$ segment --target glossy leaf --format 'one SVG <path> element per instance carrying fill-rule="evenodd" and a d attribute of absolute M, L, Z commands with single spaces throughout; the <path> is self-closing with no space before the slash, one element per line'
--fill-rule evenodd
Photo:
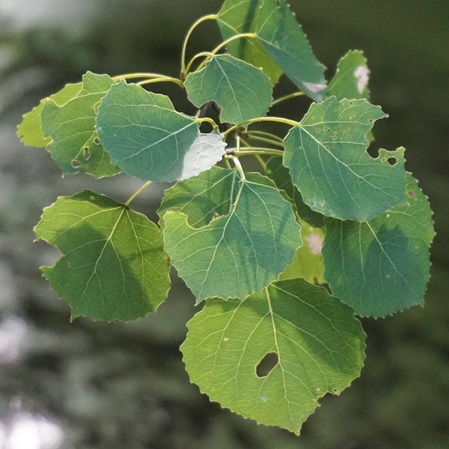
<path fill-rule="evenodd" d="M 411 175 L 407 175 L 406 201 L 368 222 L 358 223 L 348 221 L 344 222 L 331 219 L 327 221 L 325 243 L 323 251 L 325 264 L 325 276 L 334 294 L 354 309 L 358 315 L 380 317 L 396 312 L 417 304 L 423 304 L 425 289 L 430 275 L 429 248 L 434 235 L 431 210 L 428 201 Z"/>
<path fill-rule="evenodd" d="M 325 284 L 324 275 L 324 268 L 322 251 L 322 247 L 324 239 L 324 232 L 319 228 L 314 228 L 305 222 L 301 222 L 301 239 L 304 245 L 298 248 L 291 264 L 287 266 L 285 270 L 280 276 L 280 280 L 303 278 L 310 283 L 321 284 Z"/>
<path fill-rule="evenodd" d="M 241 182 L 235 171 L 216 168 L 196 179 L 188 180 L 173 187 L 168 199 L 164 201 L 160 212 L 162 216 L 165 247 L 178 273 L 195 295 L 198 302 L 210 297 L 219 296 L 225 299 L 237 297 L 242 298 L 261 289 L 277 278 L 291 261 L 297 247 L 301 245 L 299 225 L 296 221 L 291 206 L 267 178 L 257 174 L 248 174 L 246 182 Z M 166 201 L 171 201 L 172 207 L 168 210 Z M 183 199 L 183 203 L 177 203 L 173 198 Z"/>
<path fill-rule="evenodd" d="M 83 77 L 82 88 L 74 98 L 61 106 L 51 100 L 46 101 L 41 115 L 42 121 L 42 128 L 44 136 L 53 140 L 47 147 L 53 158 L 59 166 L 64 174 L 71 174 L 81 172 L 87 173 L 98 178 L 117 174 L 121 171 L 112 164 L 108 155 L 99 141 L 95 129 L 95 121 L 98 103 L 115 82 L 107 75 L 99 75 L 88 72 Z"/>
<path fill-rule="evenodd" d="M 393 206 L 404 201 L 405 176 L 403 147 L 394 151 L 380 150 L 377 158 L 372 158 L 367 151 L 368 142 L 366 136 L 375 121 L 386 116 L 379 107 L 371 104 L 365 100 L 338 100 L 333 96 L 321 103 L 312 104 L 308 112 L 298 126 L 292 128 L 285 139 L 284 165 L 289 168 L 293 183 L 299 190 L 305 203 L 314 210 L 324 215 L 345 220 L 366 221 L 389 209 Z"/>
<path fill-rule="evenodd" d="M 243 61 L 228 55 L 219 55 L 212 58 L 201 71 L 192 73 L 186 78 L 185 85 L 189 99 L 195 106 L 200 107 L 212 99 L 221 107 L 220 121 L 235 124 L 266 115 L 272 100 L 270 79 L 261 70 Z"/>
<path fill-rule="evenodd" d="M 218 299 L 208 300 L 204 309 L 189 322 L 187 338 L 181 348 L 189 376 L 213 401 L 261 424 L 278 426 L 299 434 L 303 422 L 319 406 L 318 399 L 328 393 L 337 394 L 350 385 L 353 379 L 359 376 L 364 360 L 364 334 L 359 321 L 354 318 L 352 310 L 337 299 L 327 294 L 326 290 L 298 279 L 278 282 L 242 301 L 236 300 L 222 301 Z M 271 355 L 275 365 L 260 373 L 259 367 L 267 357 L 267 353 Z"/>
<path fill-rule="evenodd" d="M 46 241 L 59 249 L 63 255 L 53 267 L 42 267 L 43 274 L 58 295 L 69 303 L 72 309 L 72 317 L 87 316 L 96 319 L 125 321 L 138 318 L 156 310 L 166 297 L 170 285 L 168 257 L 163 250 L 162 236 L 158 227 L 143 215 L 135 212 L 107 197 L 89 191 L 85 191 L 70 197 L 61 197 L 51 206 L 45 209 L 42 217 L 35 229 L 37 238 Z"/>
<path fill-rule="evenodd" d="M 22 142 L 26 145 L 36 147 L 46 147 L 51 142 L 51 138 L 45 138 L 43 134 L 41 114 L 47 101 L 51 100 L 59 106 L 62 106 L 77 96 L 82 88 L 82 83 L 75 84 L 68 84 L 61 90 L 55 94 L 42 100 L 39 105 L 23 116 L 23 120 L 18 127 L 17 133 Z"/>
<path fill-rule="evenodd" d="M 198 121 L 194 118 L 177 112 L 167 96 L 148 92 L 138 85 L 129 85 L 124 82 L 114 85 L 103 100 L 98 112 L 97 125 L 99 137 L 112 159 L 125 173 L 142 179 L 163 182 L 170 182 L 192 177 L 211 167 L 223 157 L 226 144 L 222 140 L 223 136 L 216 132 L 205 134 L 200 133 Z"/>
<path fill-rule="evenodd" d="M 285 0 L 227 0 L 223 5 L 218 17 L 222 32 L 225 38 L 243 32 L 254 32 L 265 50 L 277 64 L 296 85 L 301 90 L 316 101 L 322 101 L 325 96 L 326 82 L 324 76 L 324 66 L 320 64 L 314 55 L 305 35 Z M 236 43 L 229 51 L 236 56 L 244 59 L 245 53 L 241 48 L 248 45 L 247 39 L 240 43 L 240 50 Z M 265 55 L 257 52 L 256 57 L 266 59 Z M 256 61 L 249 60 L 253 65 L 257 65 Z"/>
<path fill-rule="evenodd" d="M 340 100 L 345 99 L 358 99 L 362 98 L 369 99 L 370 91 L 369 93 L 368 85 L 370 72 L 367 66 L 367 61 L 362 52 L 360 51 L 349 51 L 338 63 L 336 74 L 330 82 L 328 88 L 328 95 L 335 95 Z"/>

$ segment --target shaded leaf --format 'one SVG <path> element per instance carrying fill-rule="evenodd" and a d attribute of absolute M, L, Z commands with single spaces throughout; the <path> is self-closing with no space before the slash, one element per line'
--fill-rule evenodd
<path fill-rule="evenodd" d="M 218 299 L 208 300 L 204 309 L 188 323 L 188 336 L 181 348 L 189 376 L 213 401 L 261 424 L 278 426 L 299 434 L 302 424 L 318 405 L 318 399 L 328 393 L 337 394 L 350 385 L 353 379 L 359 376 L 364 360 L 364 333 L 360 323 L 354 316 L 352 310 L 330 295 L 324 289 L 298 279 L 278 282 L 242 301 L 236 300 L 222 301 Z M 275 366 L 268 366 L 268 373 L 260 373 L 259 366 L 266 358 L 270 354 Z"/>
<path fill-rule="evenodd" d="M 299 125 L 291 129 L 285 139 L 284 165 L 289 168 L 293 183 L 301 193 L 303 200 L 314 210 L 326 216 L 347 220 L 366 221 L 389 209 L 393 206 L 404 201 L 405 176 L 403 147 L 394 151 L 380 150 L 377 158 L 372 158 L 367 151 L 368 142 L 366 136 L 376 120 L 386 116 L 379 107 L 371 104 L 365 100 L 338 100 L 333 96 L 320 103 L 313 103 Z"/>
<path fill-rule="evenodd" d="M 429 258 L 429 248 L 434 235 L 431 210 L 428 201 L 411 175 L 407 175 L 406 201 L 397 205 L 387 212 L 367 222 L 360 223 L 330 219 L 326 223 L 326 235 L 324 247 L 325 276 L 334 294 L 354 309 L 358 315 L 380 317 L 402 310 L 416 304 L 423 304 L 425 291 L 429 276 L 430 263 Z"/>
<path fill-rule="evenodd" d="M 197 303 L 208 297 L 219 296 L 223 298 L 243 297 L 260 290 L 278 277 L 292 259 L 297 247 L 301 245 L 299 225 L 296 221 L 290 204 L 281 195 L 268 179 L 258 174 L 248 174 L 246 182 L 241 182 L 235 170 L 214 169 L 196 178 L 178 184 L 172 188 L 159 213 L 163 220 L 163 230 L 165 247 L 181 277 L 197 298 Z M 172 208 L 166 207 L 168 201 Z M 175 203 L 181 199 L 185 202 Z"/>
<path fill-rule="evenodd" d="M 138 318 L 156 310 L 166 297 L 170 285 L 168 257 L 163 250 L 162 237 L 159 228 L 142 214 L 137 213 L 107 197 L 89 191 L 85 191 L 70 197 L 61 197 L 51 206 L 45 209 L 42 217 L 35 229 L 37 238 L 46 241 L 59 249 L 63 255 L 53 267 L 42 267 L 43 273 L 56 293 L 70 304 L 72 311 L 72 317 L 87 316 L 96 319 L 125 321 Z"/>
<path fill-rule="evenodd" d="M 195 106 L 200 107 L 209 101 L 214 100 L 221 108 L 220 121 L 234 124 L 244 122 L 253 118 L 265 116 L 271 104 L 272 99 L 270 79 L 261 70 L 243 61 L 228 55 L 219 55 L 213 57 L 201 71 L 189 74 L 186 79 L 185 84 L 189 99 Z"/>
<path fill-rule="evenodd" d="M 37 147 L 46 147 L 51 142 L 51 138 L 45 138 L 43 134 L 41 114 L 44 108 L 45 103 L 50 99 L 59 106 L 62 106 L 77 96 L 82 88 L 82 83 L 78 83 L 76 84 L 68 84 L 61 90 L 55 94 L 42 100 L 39 105 L 23 116 L 23 120 L 19 125 L 17 131 L 18 136 L 25 145 Z"/>
<path fill-rule="evenodd" d="M 346 99 L 358 99 L 362 98 L 369 99 L 370 94 L 368 86 L 370 72 L 367 66 L 367 61 L 362 51 L 349 51 L 339 62 L 337 66 L 337 70 L 335 75 L 328 85 L 328 94 L 336 96 L 338 100 Z"/>
<path fill-rule="evenodd" d="M 279 157 L 273 157 L 268 160 L 266 167 L 266 172 L 270 179 L 272 179 L 278 188 L 286 192 L 288 196 L 294 203 L 300 218 L 315 227 L 320 227 L 324 226 L 324 216 L 321 214 L 314 211 L 306 204 L 305 204 L 299 191 L 293 184 L 289 171 L 282 163 L 282 159 Z"/>
<path fill-rule="evenodd" d="M 47 138 L 52 138 L 48 146 L 48 150 L 64 174 L 71 174 L 80 172 L 87 173 L 96 177 L 112 176 L 120 172 L 120 169 L 112 164 L 108 155 L 98 140 L 95 128 L 95 120 L 97 112 L 97 107 L 101 99 L 115 82 L 107 75 L 99 75 L 88 72 L 83 77 L 82 88 L 75 97 L 61 106 L 51 100 L 46 101 L 41 114 L 43 135 Z"/>
<path fill-rule="evenodd" d="M 131 85 L 121 82 L 112 87 L 103 100 L 98 112 L 97 125 L 99 137 L 112 159 L 125 173 L 142 179 L 163 182 L 170 182 L 192 177 L 211 167 L 222 158 L 226 144 L 222 140 L 223 136 L 219 133 L 203 134 L 199 132 L 199 122 L 194 118 L 177 112 L 167 96 L 148 92 L 138 85 Z"/>
<path fill-rule="evenodd" d="M 225 38 L 229 37 L 238 33 L 253 32 L 258 36 L 260 42 L 266 51 L 276 63 L 295 84 L 301 90 L 316 101 L 322 101 L 325 96 L 326 82 L 324 76 L 324 66 L 320 64 L 314 55 L 305 35 L 285 0 L 227 0 L 218 14 L 219 25 Z M 238 44 L 228 46 L 232 54 L 257 66 L 257 62 L 265 56 L 259 52 L 249 52 L 250 60 L 245 59 L 245 46 L 251 45 L 247 38 Z"/>

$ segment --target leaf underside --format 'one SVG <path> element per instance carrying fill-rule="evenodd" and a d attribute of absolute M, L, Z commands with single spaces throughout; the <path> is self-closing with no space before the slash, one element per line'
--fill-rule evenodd
<path fill-rule="evenodd" d="M 69 197 L 61 197 L 51 206 L 45 209 L 41 219 L 35 230 L 37 238 L 46 241 L 59 249 L 63 255 L 53 267 L 42 267 L 43 273 L 56 293 L 70 304 L 73 318 L 79 316 L 88 316 L 95 319 L 125 321 L 135 319 L 154 311 L 165 299 L 170 285 L 168 257 L 163 250 L 162 236 L 158 227 L 141 214 L 137 213 L 107 197 L 89 191 L 85 191 Z"/>
<path fill-rule="evenodd" d="M 372 158 L 367 151 L 368 142 L 366 135 L 371 129 L 375 121 L 386 116 L 379 107 L 373 105 L 363 99 L 339 101 L 333 96 L 320 103 L 313 103 L 299 125 L 292 128 L 285 139 L 284 165 L 289 168 L 293 183 L 299 190 L 305 203 L 314 210 L 326 216 L 345 220 L 366 221 L 404 201 L 405 176 L 403 148 L 394 151 L 380 150 L 377 158 Z"/>
<path fill-rule="evenodd" d="M 278 426 L 299 434 L 302 424 L 318 405 L 318 399 L 328 393 L 337 394 L 350 385 L 353 379 L 359 376 L 364 358 L 364 335 L 360 322 L 354 318 L 353 311 L 321 288 L 297 279 L 273 283 L 261 293 L 254 294 L 242 301 L 236 300 L 222 301 L 218 299 L 208 300 L 205 307 L 188 324 L 189 331 L 186 340 L 181 347 L 189 376 L 202 392 L 225 407 L 261 424 Z M 260 373 L 258 367 L 269 354 L 276 363 L 268 373 Z"/>
<path fill-rule="evenodd" d="M 281 195 L 269 179 L 258 174 L 248 174 L 246 182 L 241 182 L 234 170 L 214 168 L 196 178 L 179 183 L 169 190 L 158 213 L 162 217 L 165 247 L 180 276 L 195 295 L 198 302 L 210 297 L 218 296 L 224 298 L 242 298 L 261 289 L 277 278 L 291 261 L 296 249 L 301 245 L 300 227 L 295 218 L 290 204 Z"/>
<path fill-rule="evenodd" d="M 326 221 L 326 236 L 323 251 L 325 267 L 325 278 L 334 294 L 353 308 L 358 315 L 363 316 L 383 317 L 417 304 L 423 304 L 425 291 L 429 276 L 430 265 L 429 256 L 430 245 L 434 235 L 431 210 L 428 201 L 411 175 L 407 175 L 407 185 L 405 191 L 406 201 L 397 205 L 390 210 L 369 221 L 360 223 L 330 219 Z"/>

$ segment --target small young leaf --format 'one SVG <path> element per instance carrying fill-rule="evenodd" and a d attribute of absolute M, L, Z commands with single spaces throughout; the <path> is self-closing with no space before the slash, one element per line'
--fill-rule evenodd
<path fill-rule="evenodd" d="M 328 94 L 336 96 L 338 100 L 347 99 L 358 99 L 362 98 L 369 99 L 370 91 L 369 93 L 368 84 L 370 72 L 367 66 L 367 61 L 362 52 L 360 51 L 350 51 L 338 62 L 336 74 L 330 82 L 328 86 Z"/>
<path fill-rule="evenodd" d="M 192 177 L 210 168 L 223 157 L 226 144 L 222 140 L 223 136 L 216 132 L 202 134 L 199 130 L 199 121 L 176 111 L 167 96 L 148 92 L 138 85 L 131 85 L 121 82 L 112 87 L 101 103 L 98 113 L 97 128 L 100 139 L 114 162 L 127 174 L 146 180 L 162 182 L 171 182 Z"/>
<path fill-rule="evenodd" d="M 290 204 L 281 195 L 268 179 L 258 174 L 248 174 L 246 182 L 241 182 L 234 170 L 214 168 L 211 173 L 217 180 L 210 184 L 211 174 L 207 173 L 198 178 L 207 178 L 204 183 L 196 179 L 184 181 L 172 188 L 169 199 L 174 207 L 168 210 L 166 203 L 161 209 L 165 247 L 181 277 L 197 298 L 197 303 L 209 297 L 219 296 L 225 299 L 238 297 L 242 298 L 261 289 L 277 278 L 293 258 L 296 248 L 301 245 L 299 225 L 296 221 Z M 175 206 L 173 198 L 186 200 L 186 207 Z M 175 193 L 178 189 L 182 189 L 180 194 Z"/>
<path fill-rule="evenodd" d="M 374 121 L 386 116 L 379 107 L 371 104 L 364 99 L 339 101 L 333 96 L 320 103 L 313 103 L 299 125 L 291 129 L 285 139 L 284 165 L 289 168 L 292 180 L 300 192 L 304 201 L 314 210 L 327 216 L 345 220 L 366 221 L 404 201 L 405 175 L 403 147 L 394 151 L 380 150 L 377 158 L 372 158 L 366 150 L 368 145 L 366 135 L 372 128 Z"/>
<path fill-rule="evenodd" d="M 53 267 L 41 267 L 44 275 L 58 295 L 69 303 L 72 309 L 72 317 L 88 316 L 94 319 L 127 321 L 141 317 L 156 310 L 166 297 L 170 285 L 168 257 L 163 250 L 162 236 L 158 227 L 141 214 L 137 213 L 107 197 L 89 191 L 85 191 L 70 197 L 61 197 L 51 206 L 45 209 L 42 217 L 35 229 L 37 237 L 57 247 L 63 255 Z"/>
<path fill-rule="evenodd" d="M 49 100 L 45 102 L 41 115 L 43 135 L 47 138 L 51 138 L 52 142 L 48 146 L 48 150 L 65 175 L 82 172 L 87 173 L 96 177 L 112 176 L 120 172 L 120 169 L 112 164 L 109 157 L 96 137 L 95 126 L 96 109 L 101 99 L 115 82 L 107 75 L 99 75 L 88 72 L 83 77 L 82 88 L 74 98 L 62 105 L 58 105 L 55 101 Z"/>
<path fill-rule="evenodd" d="M 316 101 L 322 101 L 325 96 L 326 82 L 324 76 L 324 66 L 320 64 L 314 55 L 305 35 L 285 0 L 226 0 L 217 18 L 223 35 L 226 39 L 238 33 L 254 32 L 265 50 L 277 64 L 296 85 L 301 90 Z M 267 59 L 265 53 L 260 52 L 259 47 L 255 47 L 252 43 L 246 39 L 239 43 L 229 45 L 231 53 L 257 66 L 261 65 L 260 60 Z"/>
<path fill-rule="evenodd" d="M 423 302 L 430 269 L 429 248 L 434 235 L 431 210 L 428 201 L 419 188 L 416 181 L 411 175 L 407 175 L 406 201 L 377 217 L 367 222 L 360 223 L 330 219 L 326 223 L 326 236 L 323 251 L 325 266 L 325 278 L 334 294 L 353 308 L 358 315 L 367 316 L 382 317 Z"/>
<path fill-rule="evenodd" d="M 324 284 L 324 270 L 322 250 L 322 246 L 324 239 L 324 234 L 321 229 L 312 227 L 307 223 L 301 221 L 301 239 L 304 245 L 298 248 L 291 264 L 287 266 L 284 272 L 280 275 L 279 279 L 281 280 L 302 278 L 311 283 L 320 284 Z"/>
<path fill-rule="evenodd" d="M 360 323 L 354 316 L 352 310 L 330 295 L 324 289 L 298 279 L 278 282 L 242 301 L 236 300 L 222 301 L 218 299 L 208 300 L 204 309 L 188 323 L 189 333 L 181 348 L 190 378 L 213 401 L 261 424 L 278 426 L 299 434 L 303 422 L 319 406 L 318 399 L 328 393 L 337 394 L 349 386 L 353 379 L 359 376 L 364 360 L 365 336 Z M 268 373 L 260 373 L 259 367 L 268 355 L 274 356 Z"/>
<path fill-rule="evenodd" d="M 289 198 L 291 198 L 295 205 L 300 218 L 315 227 L 320 227 L 324 226 L 324 216 L 321 214 L 314 211 L 306 204 L 305 204 L 299 191 L 293 184 L 289 171 L 282 163 L 281 157 L 273 157 L 268 160 L 266 167 L 266 172 L 269 177 L 276 185 L 280 189 L 286 192 Z"/>
<path fill-rule="evenodd" d="M 17 133 L 22 142 L 26 145 L 36 147 L 46 147 L 51 142 L 51 138 L 45 138 L 43 134 L 41 114 L 44 108 L 45 103 L 49 100 L 55 102 L 58 106 L 62 106 L 77 96 L 82 88 L 82 83 L 75 84 L 68 84 L 61 90 L 55 94 L 42 100 L 39 105 L 23 116 L 23 121 L 18 125 Z"/>
<path fill-rule="evenodd" d="M 185 85 L 189 99 L 195 106 L 199 107 L 211 100 L 215 101 L 221 108 L 220 118 L 222 122 L 235 124 L 266 115 L 272 100 L 270 79 L 261 70 L 243 61 L 228 55 L 219 55 L 212 58 L 201 71 L 192 73 L 186 78 Z"/>

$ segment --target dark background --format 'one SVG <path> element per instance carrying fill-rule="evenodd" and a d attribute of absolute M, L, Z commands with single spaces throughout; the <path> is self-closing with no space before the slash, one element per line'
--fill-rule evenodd
<path fill-rule="evenodd" d="M 375 125 L 376 145 L 390 149 L 405 145 L 408 169 L 418 178 L 433 207 L 437 235 L 432 248 L 432 274 L 424 309 L 416 307 L 382 320 L 362 320 L 368 336 L 367 361 L 361 377 L 339 397 L 324 398 L 322 407 L 305 423 L 300 439 L 283 430 L 258 426 L 211 403 L 188 381 L 178 348 L 186 333 L 185 323 L 194 312 L 192 296 L 177 282 L 175 291 L 155 315 L 129 324 L 108 324 L 80 318 L 70 325 L 68 307 L 49 290 L 37 267 L 54 261 L 55 251 L 41 243 L 33 243 L 32 227 L 37 223 L 42 209 L 61 195 L 72 194 L 87 187 L 124 201 L 141 183 L 121 177 L 98 181 L 85 176 L 61 178 L 60 173 L 45 151 L 23 147 L 15 136 L 15 128 L 23 113 L 68 82 L 77 82 L 86 70 L 114 75 L 136 71 L 161 72 L 176 76 L 179 70 L 180 47 L 189 25 L 201 15 L 217 12 L 222 2 L 217 0 L 133 0 L 85 1 L 85 14 L 74 14 L 64 0 L 25 2 L 14 16 L 7 15 L 0 4 L 0 448 L 21 449 L 18 442 L 25 435 L 35 435 L 26 449 L 75 448 L 94 449 L 287 448 L 318 449 L 443 449 L 449 447 L 449 255 L 449 5 L 446 0 L 294 0 L 290 2 L 318 57 L 328 68 L 328 78 L 333 74 L 338 59 L 350 49 L 364 49 L 371 71 L 372 103 L 380 104 L 391 117 Z M 220 40 L 214 23 L 204 24 L 194 35 L 188 51 L 210 50 Z M 138 198 L 138 208 L 152 215 L 161 192 L 154 189 Z M 294 118 L 304 111 L 293 101 L 287 113 Z M 184 98 L 174 89 L 175 100 L 182 106 Z M 46 19 L 27 19 L 38 13 Z"/>

